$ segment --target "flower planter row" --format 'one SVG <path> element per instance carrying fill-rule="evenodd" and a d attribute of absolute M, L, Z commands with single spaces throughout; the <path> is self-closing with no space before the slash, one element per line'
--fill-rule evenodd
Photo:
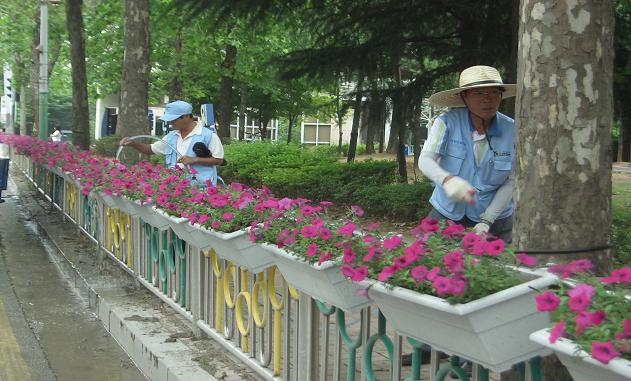
<path fill-rule="evenodd" d="M 463 305 L 451 305 L 443 299 L 399 288 L 392 288 L 376 281 L 367 280 L 359 284 L 346 279 L 341 273 L 338 265 L 332 261 L 311 265 L 275 245 L 264 243 L 258 244 L 250 241 L 248 231 L 244 230 L 231 233 L 223 233 L 209 230 L 197 224 L 190 224 L 188 219 L 174 217 L 154 207 L 140 204 L 122 197 L 110 196 L 101 193 L 97 194 L 107 206 L 123 210 L 129 214 L 139 216 L 149 223 L 160 228 L 171 228 L 181 239 L 204 251 L 214 250 L 218 256 L 253 272 L 259 272 L 276 265 L 289 284 L 318 300 L 345 310 L 356 310 L 375 303 L 398 332 L 430 345 L 447 353 L 466 358 L 494 371 L 505 371 L 515 364 L 540 355 L 550 354 L 550 350 L 527 339 L 530 333 L 548 326 L 548 316 L 536 312 L 534 300 L 537 290 L 545 289 L 557 279 L 551 275 L 523 270 L 527 282 L 515 287 Z"/>
<path fill-rule="evenodd" d="M 535 312 L 534 295 L 556 282 L 555 276 L 524 270 L 525 283 L 466 304 L 452 305 L 443 299 L 369 280 L 356 284 L 343 277 L 337 264 L 328 261 L 320 265 L 311 265 L 275 245 L 251 243 L 248 230 L 230 233 L 220 233 L 189 222 L 187 218 L 175 218 L 152 206 L 140 204 L 122 197 L 110 196 L 99 191 L 96 195 L 108 207 L 119 209 L 130 215 L 137 215 L 152 225 L 161 229 L 171 228 L 181 239 L 204 251 L 213 250 L 221 257 L 252 272 L 259 272 L 271 266 L 277 266 L 287 281 L 299 290 L 321 301 L 348 310 L 358 309 L 373 303 L 377 304 L 390 323 L 398 332 L 445 352 L 469 359 L 491 370 L 501 372 L 522 361 L 554 351 L 569 370 L 575 380 L 631 380 L 631 362 L 619 358 L 605 365 L 595 360 L 569 340 L 562 339 L 551 345 L 548 340 L 548 316 Z M 75 184 L 75 180 L 62 174 L 56 173 Z"/>

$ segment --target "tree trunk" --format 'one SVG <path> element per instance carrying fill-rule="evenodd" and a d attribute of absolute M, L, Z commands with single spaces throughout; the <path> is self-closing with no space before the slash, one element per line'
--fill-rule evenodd
<path fill-rule="evenodd" d="M 588 257 L 597 264 L 599 274 L 611 267 L 611 253 L 609 249 L 597 250 L 610 244 L 611 228 L 611 152 L 613 41 L 613 4 L 611 0 L 592 2 L 560 2 L 552 0 L 521 0 L 520 37 L 518 73 L 517 101 L 516 146 L 517 150 L 515 200 L 517 206 L 514 222 L 514 242 L 518 251 L 528 252 L 568 250 L 576 254 L 566 255 L 545 255 L 539 260 L 564 262 L 572 259 Z M 545 379 L 559 381 L 571 379 L 562 365 L 547 358 L 544 367 Z"/>
<path fill-rule="evenodd" d="M 33 136 L 38 136 L 39 114 L 39 62 L 40 64 L 39 55 L 39 40 L 40 28 L 39 7 L 37 13 L 34 19 L 36 23 L 36 25 L 33 31 L 31 43 L 30 90 L 30 95 L 31 127 L 30 131 Z"/>
<path fill-rule="evenodd" d="M 421 125 L 421 114 L 422 108 L 421 106 L 422 94 L 417 102 L 411 102 L 415 105 L 411 108 L 412 118 L 412 123 L 410 127 L 412 134 L 412 139 L 414 158 L 413 162 L 414 180 L 417 181 L 418 179 L 417 173 L 418 163 L 421 147 L 422 133 L 422 129 L 426 127 Z"/>
<path fill-rule="evenodd" d="M 145 134 L 149 133 L 148 114 L 148 85 L 150 69 L 149 52 L 149 0 L 125 0 L 124 25 L 124 54 L 120 108 L 116 134 L 122 136 L 129 136 Z M 141 155 L 125 157 L 129 161 L 140 161 Z M 127 150 L 127 155 L 131 155 L 131 150 Z"/>
<path fill-rule="evenodd" d="M 27 96 L 25 83 L 21 81 L 19 93 L 20 115 L 20 135 L 25 136 L 29 135 L 28 130 L 26 116 L 27 101 L 26 100 Z"/>
<path fill-rule="evenodd" d="M 292 136 L 292 132 L 294 124 L 297 119 L 297 114 L 289 113 L 288 118 L 288 127 L 287 144 L 290 144 L 291 142 Z"/>
<path fill-rule="evenodd" d="M 363 77 L 360 73 L 356 89 L 356 94 L 354 104 L 354 109 L 353 120 L 351 129 L 349 147 L 347 155 L 347 162 L 351 162 L 354 161 L 356 153 L 357 142 L 361 111 L 362 93 Z"/>
<path fill-rule="evenodd" d="M 89 121 L 88 100 L 85 55 L 85 47 L 83 31 L 82 4 L 84 0 L 66 0 L 66 19 L 71 50 L 72 81 L 73 111 L 73 123 L 72 127 L 73 135 L 73 144 L 85 150 L 89 149 L 90 140 L 89 131 Z"/>
<path fill-rule="evenodd" d="M 237 137 L 239 141 L 244 141 L 245 131 L 246 107 L 247 101 L 247 88 L 244 83 L 241 85 L 240 96 L 239 114 L 238 121 L 239 126 L 238 131 L 238 137 Z"/>
<path fill-rule="evenodd" d="M 385 151 L 391 154 L 396 153 L 398 145 L 398 131 L 399 125 L 394 123 L 394 115 L 396 106 L 393 97 L 391 97 L 392 103 L 393 103 L 392 108 L 392 114 L 391 119 L 389 136 L 387 144 Z M 384 132 L 384 140 L 385 138 L 385 130 Z"/>
<path fill-rule="evenodd" d="M 219 133 L 220 138 L 229 139 L 230 135 L 230 122 L 232 115 L 232 88 L 233 84 L 234 68 L 236 64 L 236 60 L 237 50 L 236 46 L 230 45 L 226 45 L 226 55 L 222 65 L 223 74 L 221 79 L 220 92 L 220 101 L 219 124 L 218 135 Z"/>

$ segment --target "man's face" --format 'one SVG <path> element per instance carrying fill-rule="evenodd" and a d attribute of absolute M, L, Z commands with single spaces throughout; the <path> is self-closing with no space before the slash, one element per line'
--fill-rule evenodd
<path fill-rule="evenodd" d="M 188 125 L 188 121 L 190 120 L 190 115 L 183 115 L 178 118 L 174 119 L 171 123 L 171 125 L 174 130 L 178 130 L 178 131 L 184 128 Z"/>
<path fill-rule="evenodd" d="M 493 118 L 497 112 L 502 99 L 502 89 L 499 87 L 485 87 L 483 88 L 468 90 L 464 92 L 463 97 L 464 102 L 472 113 L 487 120 Z"/>

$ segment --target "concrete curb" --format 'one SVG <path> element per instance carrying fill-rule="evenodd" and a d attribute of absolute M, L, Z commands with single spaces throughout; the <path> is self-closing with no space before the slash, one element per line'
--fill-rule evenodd
<path fill-rule="evenodd" d="M 37 214 L 33 212 L 33 218 L 41 231 L 54 246 L 53 254 L 56 263 L 68 281 L 72 283 L 84 298 L 88 300 L 89 307 L 99 319 L 107 331 L 127 354 L 135 365 L 151 381 L 217 381 L 217 379 L 205 371 L 192 360 L 192 351 L 186 345 L 175 340 L 170 340 L 170 332 L 166 331 L 152 314 L 141 307 L 125 306 L 117 306 L 110 303 L 92 287 L 64 252 L 61 246 L 54 240 L 44 224 L 37 218 Z"/>

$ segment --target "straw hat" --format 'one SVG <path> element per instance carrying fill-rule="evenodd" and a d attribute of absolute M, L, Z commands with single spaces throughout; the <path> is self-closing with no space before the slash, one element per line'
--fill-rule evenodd
<path fill-rule="evenodd" d="M 507 98 L 514 97 L 516 93 L 516 84 L 504 84 L 498 70 L 489 66 L 473 66 L 461 71 L 459 82 L 460 87 L 435 93 L 429 99 L 429 103 L 441 107 L 464 107 L 465 105 L 460 95 L 462 91 L 475 88 L 488 87 L 502 87 L 504 90 L 502 94 L 502 99 Z"/>

